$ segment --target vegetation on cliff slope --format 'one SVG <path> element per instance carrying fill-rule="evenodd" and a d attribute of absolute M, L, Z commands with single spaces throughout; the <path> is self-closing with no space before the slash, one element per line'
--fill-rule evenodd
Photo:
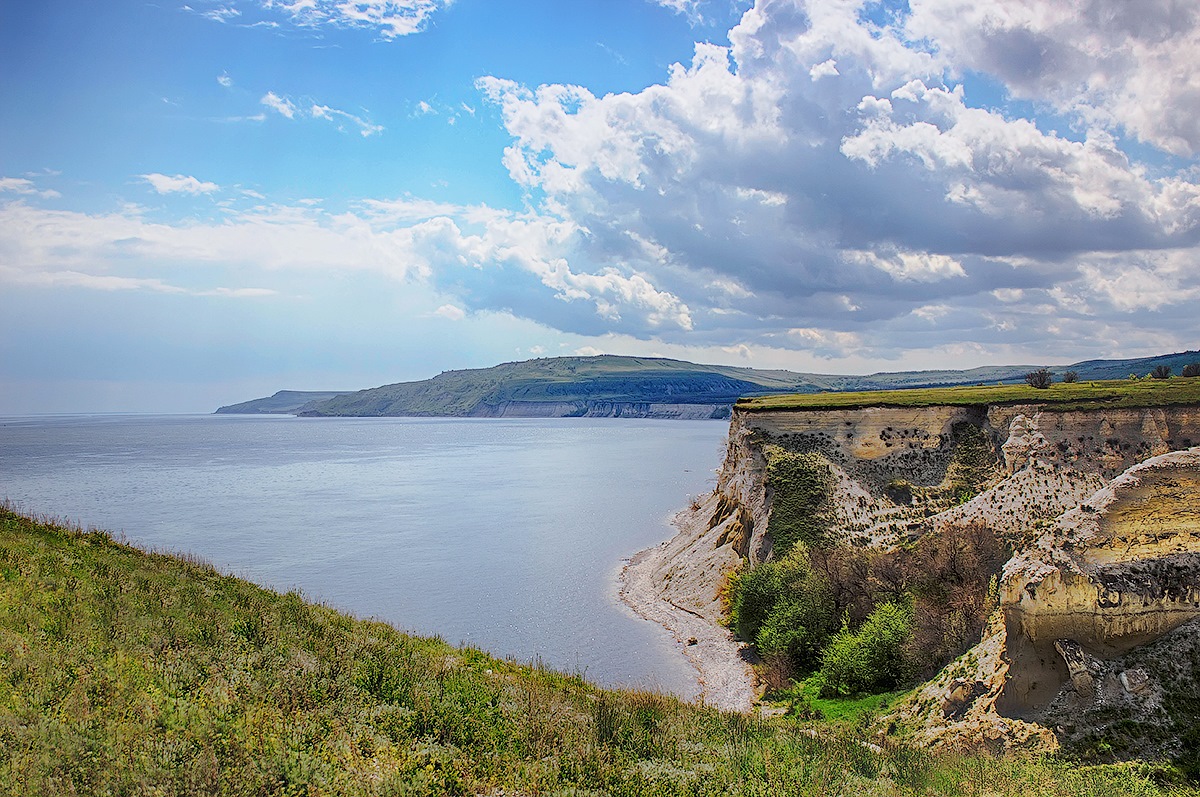
<path fill-rule="evenodd" d="M 1155 783 L 1166 772 L 1139 767 L 1078 768 L 1049 759 L 936 756 L 895 746 L 875 751 L 851 736 L 817 736 L 789 721 L 732 715 L 650 693 L 602 691 L 583 680 L 406 635 L 378 622 L 363 621 L 217 573 L 202 563 L 137 551 L 102 534 L 37 522 L 0 510 L 0 794 L 444 795 L 448 794 L 855 795 L 1058 795 L 1195 793 Z"/>

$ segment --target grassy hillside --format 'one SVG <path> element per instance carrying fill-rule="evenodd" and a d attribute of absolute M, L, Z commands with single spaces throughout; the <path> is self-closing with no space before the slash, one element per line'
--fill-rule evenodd
<path fill-rule="evenodd" d="M 393 384 L 346 394 L 327 394 L 324 400 L 315 400 L 295 391 L 282 391 L 274 396 L 219 408 L 218 412 L 285 413 L 344 416 L 452 416 L 489 415 L 511 404 L 575 404 L 580 412 L 599 403 L 732 405 L 738 398 L 766 394 L 905 389 L 986 383 L 1020 383 L 1033 366 L 991 366 L 965 370 L 935 370 L 879 373 L 870 375 L 834 375 L 707 365 L 661 358 L 606 356 L 549 358 L 502 364 L 491 368 L 444 372 L 433 379 Z M 1132 373 L 1144 375 L 1158 365 L 1166 365 L 1178 374 L 1187 363 L 1200 361 L 1200 351 L 1131 360 L 1095 360 L 1057 369 L 1076 371 L 1082 380 L 1120 378 Z"/>
<path fill-rule="evenodd" d="M 815 390 L 825 386 L 796 373 L 720 366 L 707 366 L 667 359 L 602 356 L 553 358 L 503 364 L 491 368 L 445 372 L 429 380 L 388 385 L 334 398 L 316 405 L 306 414 L 364 416 L 462 416 L 484 413 L 514 402 L 617 402 L 704 404 L 732 404 L 740 396 L 767 392 Z"/>
<path fill-rule="evenodd" d="M 1026 385 L 986 385 L 883 391 L 776 395 L 742 399 L 736 405 L 737 410 L 751 412 L 796 409 L 846 409 L 872 406 L 915 407 L 944 405 L 959 406 L 982 406 L 1000 404 L 1044 404 L 1048 410 L 1107 408 L 1139 408 L 1200 403 L 1200 378 L 1173 377 L 1169 379 L 1087 381 L 1068 384 L 1056 383 L 1045 389 L 1036 389 Z"/>
<path fill-rule="evenodd" d="M 281 390 L 269 397 L 220 407 L 216 410 L 216 414 L 281 414 L 292 413 L 303 409 L 309 405 L 325 401 L 344 394 L 349 391 L 301 391 Z"/>
<path fill-rule="evenodd" d="M 1142 766 L 1082 768 L 1054 760 L 941 757 L 897 747 L 876 752 L 856 741 L 852 729 L 832 736 L 788 721 L 732 716 L 651 693 L 603 691 L 581 680 L 400 633 L 385 624 L 353 619 L 290 594 L 275 594 L 192 561 L 138 551 L 99 534 L 31 520 L 0 508 L 0 794 L 442 795 L 447 794 L 788 795 L 988 795 L 1193 794 L 1193 789 L 1155 784 L 1165 772 Z"/>

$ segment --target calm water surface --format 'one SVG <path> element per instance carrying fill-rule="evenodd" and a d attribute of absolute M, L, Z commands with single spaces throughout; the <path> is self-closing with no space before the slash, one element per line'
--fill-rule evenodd
<path fill-rule="evenodd" d="M 695 677 L 663 629 L 635 618 L 617 599 L 617 577 L 624 558 L 669 536 L 668 516 L 713 485 L 727 426 L 721 422 L 594 419 L 304 419 L 270 416 L 75 416 L 0 419 L 0 493 L 24 511 L 55 516 L 116 532 L 142 547 L 199 554 L 221 569 L 281 590 L 298 588 L 307 596 L 364 617 L 378 617 L 406 630 L 473 644 L 496 653 L 579 672 L 602 684 L 659 688 L 690 697 L 696 693 Z"/>

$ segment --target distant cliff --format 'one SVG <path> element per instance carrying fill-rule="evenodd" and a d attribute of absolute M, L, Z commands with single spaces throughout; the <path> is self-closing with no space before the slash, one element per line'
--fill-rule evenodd
<path fill-rule="evenodd" d="M 345 391 L 300 391 L 282 390 L 269 397 L 249 401 L 220 407 L 216 410 L 216 414 L 296 414 L 310 407 L 345 394 Z"/>
<path fill-rule="evenodd" d="M 1033 365 L 984 367 L 967 370 L 912 371 L 866 375 L 833 375 L 698 364 L 670 359 L 603 355 L 591 357 L 557 357 L 502 364 L 491 368 L 447 371 L 427 380 L 397 383 L 355 392 L 307 393 L 283 390 L 273 396 L 219 408 L 220 413 L 287 413 L 311 416 L 550 417 L 726 418 L 734 402 L 745 396 L 1020 382 Z M 1133 360 L 1091 361 L 1061 368 L 1077 372 L 1080 379 L 1101 379 L 1145 373 L 1162 364 L 1179 372 L 1189 362 L 1200 361 L 1200 351 Z"/>
<path fill-rule="evenodd" d="M 702 534 L 677 538 L 675 558 L 661 568 L 663 600 L 720 622 L 727 574 L 771 560 L 784 538 L 818 527 L 825 545 L 890 554 L 953 528 L 984 528 L 1017 549 L 994 589 L 998 607 L 980 642 L 896 708 L 885 725 L 929 745 L 981 744 L 996 749 L 1017 746 L 1105 751 L 1105 757 L 1183 756 L 1200 696 L 1200 446 L 1200 378 L 1064 385 L 1041 391 L 1023 386 L 894 392 L 875 405 L 870 394 L 781 397 L 740 402 L 733 412 L 726 456 L 715 490 L 689 510 Z"/>

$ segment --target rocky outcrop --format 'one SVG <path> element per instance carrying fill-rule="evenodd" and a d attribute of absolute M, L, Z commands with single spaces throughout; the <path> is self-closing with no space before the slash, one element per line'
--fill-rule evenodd
<path fill-rule="evenodd" d="M 818 514 L 829 539 L 886 549 L 932 531 L 979 523 L 1007 538 L 1021 552 L 1005 568 L 1000 603 L 981 643 L 898 706 L 885 725 L 930 746 L 980 744 L 995 749 L 1081 744 L 1097 728 L 1169 715 L 1168 670 L 1192 684 L 1200 677 L 1200 654 L 1171 670 L 1147 664 L 1146 650 L 1200 650 L 1200 503 L 1200 410 L 1197 406 L 1070 410 L 1029 404 L 993 406 L 734 411 L 725 461 L 714 494 L 689 510 L 691 534 L 661 566 L 662 599 L 716 621 L 720 612 L 719 589 L 730 569 L 770 559 L 785 484 L 773 467 L 788 456 L 814 457 L 829 469 Z"/>
<path fill-rule="evenodd" d="M 1076 749 L 1105 749 L 1108 756 L 1177 753 L 1181 732 L 1191 725 L 1200 691 L 1200 447 L 1156 456 L 1131 468 L 1054 521 L 1045 534 L 1007 563 L 1000 586 L 1000 606 L 982 642 L 901 705 L 889 721 L 915 735 L 920 743 L 933 746 L 981 744 L 999 749 L 1017 746 L 1054 747 L 1064 742 Z M 962 683 L 979 684 L 964 694 Z"/>
<path fill-rule="evenodd" d="M 1033 547 L 1016 555 L 1006 566 L 1001 593 L 1011 671 L 997 709 L 1009 716 L 1037 716 L 1070 679 L 1080 693 L 1088 691 L 1079 672 L 1080 655 L 1109 659 L 1148 643 L 1200 615 L 1200 452 L 1199 448 L 1157 456 L 1128 470 L 1080 506 L 1065 513 Z"/>

